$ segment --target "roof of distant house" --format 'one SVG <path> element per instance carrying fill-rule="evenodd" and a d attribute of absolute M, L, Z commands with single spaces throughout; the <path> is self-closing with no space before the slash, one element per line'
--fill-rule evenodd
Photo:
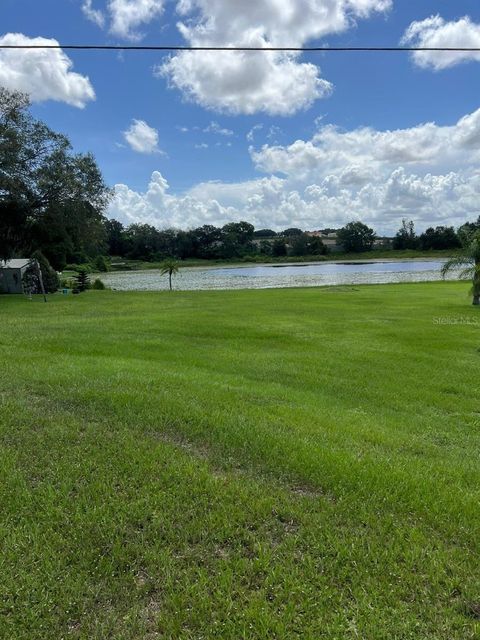
<path fill-rule="evenodd" d="M 0 263 L 0 268 L 15 269 L 20 269 L 25 267 L 29 265 L 30 260 L 26 258 L 21 258 L 17 259 L 13 259 L 9 260 L 4 263 Z"/>

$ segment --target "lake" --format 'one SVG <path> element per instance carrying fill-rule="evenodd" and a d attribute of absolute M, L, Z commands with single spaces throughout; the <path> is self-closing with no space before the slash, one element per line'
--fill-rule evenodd
<path fill-rule="evenodd" d="M 174 288 L 178 290 L 252 289 L 344 285 L 416 282 L 441 280 L 440 271 L 444 260 L 424 260 L 380 261 L 335 262 L 290 264 L 265 264 L 229 267 L 190 267 L 182 268 L 177 276 L 174 276 Z M 162 276 L 159 270 L 146 270 L 144 271 L 114 272 L 102 274 L 101 278 L 108 287 L 118 290 L 156 291 L 168 289 L 168 276 Z M 457 278 L 457 274 L 450 274 L 449 279 Z"/>

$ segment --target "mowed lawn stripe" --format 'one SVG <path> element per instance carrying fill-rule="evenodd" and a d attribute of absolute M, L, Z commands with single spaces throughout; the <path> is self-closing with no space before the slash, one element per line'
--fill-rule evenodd
<path fill-rule="evenodd" d="M 475 605 L 480 601 L 478 570 L 480 408 L 478 402 L 479 334 L 463 283 L 230 292 L 148 293 L 93 292 L 73 298 L 54 297 L 48 305 L 12 297 L 2 297 L 2 325 L 0 329 L 3 526 L 4 628 L 7 638 L 144 638 L 475 638 L 479 631 Z"/>

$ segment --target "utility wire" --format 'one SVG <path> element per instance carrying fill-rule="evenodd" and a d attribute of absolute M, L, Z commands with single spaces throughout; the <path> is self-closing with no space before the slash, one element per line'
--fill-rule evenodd
<path fill-rule="evenodd" d="M 463 52 L 480 53 L 480 47 L 362 47 L 257 47 L 223 46 L 192 46 L 170 45 L 161 46 L 133 45 L 55 45 L 51 44 L 39 45 L 12 45 L 0 44 L 0 50 L 32 50 L 51 49 L 62 50 L 135 51 L 197 51 L 226 52 L 230 51 L 247 52 L 299 52 L 312 53 L 321 52 L 325 53 L 334 52 L 455 52 L 459 53 Z"/>

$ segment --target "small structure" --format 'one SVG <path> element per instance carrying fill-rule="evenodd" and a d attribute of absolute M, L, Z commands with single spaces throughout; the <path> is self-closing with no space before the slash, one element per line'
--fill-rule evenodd
<path fill-rule="evenodd" d="M 30 264 L 30 259 L 13 259 L 5 262 L 0 262 L 0 294 L 23 294 L 23 277 Z"/>
<path fill-rule="evenodd" d="M 309 231 L 305 233 L 311 237 L 317 237 L 321 239 L 324 245 L 328 248 L 330 252 L 334 253 L 343 251 L 343 246 L 338 243 L 337 232 L 332 232 L 326 233 L 322 231 Z"/>

